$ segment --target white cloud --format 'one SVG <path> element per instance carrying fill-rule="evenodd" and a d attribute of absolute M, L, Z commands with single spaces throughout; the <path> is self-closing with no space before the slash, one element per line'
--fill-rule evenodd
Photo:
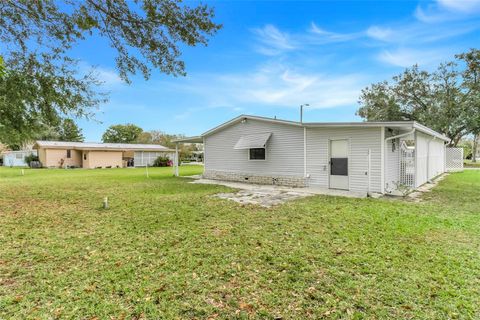
<path fill-rule="evenodd" d="M 400 67 L 410 67 L 416 64 L 423 67 L 428 67 L 435 66 L 444 61 L 447 57 L 451 57 L 453 53 L 448 50 L 442 49 L 427 50 L 404 48 L 389 50 L 385 50 L 381 52 L 378 56 L 379 60 L 385 63 Z"/>
<path fill-rule="evenodd" d="M 269 24 L 261 28 L 253 29 L 254 34 L 256 34 L 257 38 L 260 43 L 257 49 L 260 53 L 267 55 L 276 55 L 281 53 L 287 51 L 295 49 L 295 46 L 292 41 L 291 37 L 288 33 L 282 32 L 276 27 L 273 25 Z"/>
<path fill-rule="evenodd" d="M 320 39 L 320 41 L 324 43 L 336 42 L 340 42 L 352 40 L 361 36 L 361 33 L 339 33 L 328 31 L 319 27 L 313 22 L 312 22 L 309 29 L 309 32 L 318 37 L 313 38 L 307 38 L 314 43 L 318 43 Z"/>
<path fill-rule="evenodd" d="M 445 24 L 437 24 L 434 26 L 426 25 L 420 22 L 414 22 L 416 23 L 392 25 L 388 27 L 372 26 L 366 30 L 366 35 L 373 39 L 394 44 L 407 45 L 416 45 L 436 42 L 445 39 L 451 38 L 474 31 L 480 26 L 469 23 L 460 22 Z"/>
<path fill-rule="evenodd" d="M 118 85 L 124 84 L 124 83 L 119 76 L 115 69 L 108 68 L 99 66 L 93 66 L 85 61 L 81 60 L 78 64 L 79 69 L 79 73 L 82 77 L 88 74 L 93 74 L 97 80 L 101 81 L 105 87 L 109 88 Z"/>
<path fill-rule="evenodd" d="M 475 15 L 480 13 L 480 0 L 437 0 L 435 3 L 424 6 L 418 5 L 413 15 L 420 21 L 426 23 L 437 23 L 462 19 Z"/>
<path fill-rule="evenodd" d="M 468 13 L 472 13 L 472 11 L 475 11 L 480 9 L 480 1 L 478 0 L 439 0 L 437 1 L 440 6 L 449 10 L 456 11 L 464 12 Z"/>
<path fill-rule="evenodd" d="M 326 108 L 356 105 L 361 89 L 370 82 L 367 78 L 356 74 L 337 75 L 305 72 L 297 70 L 291 67 L 275 63 L 266 65 L 252 72 L 231 74 L 205 74 L 188 78 L 188 85 L 177 86 L 175 90 L 182 94 L 196 95 L 200 104 L 207 106 L 205 107 L 192 108 L 177 117 L 182 119 L 208 108 L 228 108 L 233 111 L 237 112 L 252 106 L 291 107 L 296 108 L 303 103 L 308 103 L 314 108 Z"/>
<path fill-rule="evenodd" d="M 112 86 L 124 83 L 121 79 L 116 71 L 111 69 L 108 69 L 100 67 L 96 67 L 95 70 L 98 80 L 102 81 L 106 86 Z"/>
<path fill-rule="evenodd" d="M 391 39 L 391 37 L 393 33 L 392 29 L 387 27 L 387 28 L 376 26 L 372 26 L 367 29 L 366 34 L 370 37 L 379 40 L 386 40 Z"/>

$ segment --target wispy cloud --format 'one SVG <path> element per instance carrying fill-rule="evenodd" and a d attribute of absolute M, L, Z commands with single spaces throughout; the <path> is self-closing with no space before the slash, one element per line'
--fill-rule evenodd
<path fill-rule="evenodd" d="M 316 23 L 312 22 L 308 31 L 312 34 L 316 36 L 315 38 L 309 37 L 312 42 L 317 43 L 321 40 L 325 43 L 338 42 L 342 42 L 347 41 L 361 37 L 363 35 L 360 33 L 340 33 L 328 31 L 319 27 Z"/>
<path fill-rule="evenodd" d="M 437 24 L 434 26 L 425 26 L 423 23 L 415 22 L 408 24 L 392 24 L 389 26 L 372 26 L 366 30 L 366 35 L 372 39 L 384 42 L 401 45 L 408 44 L 416 45 L 430 43 L 454 37 L 472 32 L 480 28 L 480 26 L 469 23 L 460 22 L 449 24 Z"/>
<path fill-rule="evenodd" d="M 104 87 L 109 88 L 119 85 L 125 84 L 121 79 L 116 70 L 104 67 L 98 66 L 94 66 L 83 60 L 78 62 L 79 74 L 83 76 L 91 73 L 96 77 L 96 79 L 102 82 Z"/>
<path fill-rule="evenodd" d="M 393 38 L 392 37 L 393 32 L 391 28 L 390 27 L 370 26 L 366 31 L 366 35 L 371 38 L 384 41 L 388 41 Z"/>
<path fill-rule="evenodd" d="M 257 49 L 260 53 L 267 55 L 277 55 L 286 51 L 292 50 L 296 47 L 293 42 L 290 35 L 285 32 L 281 32 L 278 28 L 270 24 L 268 24 L 262 28 L 257 28 L 253 29 L 254 34 L 256 35 L 259 42 Z"/>
<path fill-rule="evenodd" d="M 314 108 L 328 108 L 350 106 L 355 105 L 360 91 L 370 80 L 363 76 L 356 74 L 339 75 L 305 72 L 286 65 L 278 64 L 266 64 L 251 72 L 227 74 L 204 74 L 189 78 L 187 85 L 183 84 L 174 89 L 180 93 L 196 96 L 200 106 L 186 110 L 177 116 L 178 119 L 184 119 L 207 109 L 224 108 L 237 112 L 253 106 L 268 106 L 273 107 L 296 108 L 307 101 Z"/>
<path fill-rule="evenodd" d="M 477 14 L 480 12 L 480 0 L 437 0 L 436 2 L 425 5 L 418 5 L 415 11 L 414 16 L 420 21 L 427 23 L 436 23 L 457 20 Z"/>
<path fill-rule="evenodd" d="M 472 13 L 472 11 L 480 10 L 480 1 L 478 0 L 439 0 L 437 1 L 440 6 L 449 10 L 457 11 L 461 12 Z"/>
<path fill-rule="evenodd" d="M 112 86 L 121 84 L 125 84 L 124 83 L 121 79 L 116 71 L 111 69 L 108 69 L 100 67 L 96 67 L 95 70 L 98 80 L 102 81 L 106 86 Z"/>
<path fill-rule="evenodd" d="M 400 49 L 388 50 L 384 50 L 378 55 L 378 59 L 383 62 L 396 66 L 401 67 L 410 67 L 416 64 L 420 65 L 423 67 L 430 67 L 438 65 L 440 63 L 445 61 L 446 57 L 450 57 L 456 52 L 452 52 L 451 49 L 438 49 L 431 50 L 425 49 L 399 48 Z"/>

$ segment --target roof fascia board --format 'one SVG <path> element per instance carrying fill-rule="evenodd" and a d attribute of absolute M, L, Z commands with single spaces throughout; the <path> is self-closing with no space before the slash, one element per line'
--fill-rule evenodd
<path fill-rule="evenodd" d="M 413 127 L 414 125 L 414 128 L 421 132 L 438 138 L 447 142 L 451 141 L 450 140 L 449 138 L 444 135 L 437 132 L 432 129 L 425 126 L 417 122 L 414 122 Z"/>
<path fill-rule="evenodd" d="M 220 130 L 236 123 L 243 120 L 243 119 L 247 119 L 273 123 L 291 125 L 297 126 L 301 127 L 303 125 L 299 122 L 285 120 L 273 119 L 264 117 L 245 115 L 241 115 L 228 121 L 222 124 L 207 131 L 201 135 L 202 137 L 207 136 Z"/>

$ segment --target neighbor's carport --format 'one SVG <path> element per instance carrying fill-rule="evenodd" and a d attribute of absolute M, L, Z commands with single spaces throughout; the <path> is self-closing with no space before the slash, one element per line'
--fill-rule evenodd
<path fill-rule="evenodd" d="M 204 140 L 202 136 L 195 136 L 193 137 L 188 137 L 180 139 L 177 139 L 173 141 L 176 144 L 175 149 L 175 151 L 174 172 L 175 176 L 179 176 L 179 169 L 178 169 L 180 164 L 179 161 L 179 145 L 182 143 L 204 143 Z M 204 154 L 204 164 L 206 159 Z"/>

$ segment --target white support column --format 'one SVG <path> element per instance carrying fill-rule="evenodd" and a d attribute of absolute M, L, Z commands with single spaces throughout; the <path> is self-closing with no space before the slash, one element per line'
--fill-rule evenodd
<path fill-rule="evenodd" d="M 178 142 L 176 143 L 175 152 L 175 176 L 179 177 L 179 155 L 178 146 Z"/>
<path fill-rule="evenodd" d="M 202 138 L 203 142 L 203 172 L 202 174 L 206 173 L 205 172 L 206 162 L 206 138 L 204 137 Z"/>
<path fill-rule="evenodd" d="M 386 143 L 385 140 L 385 127 L 381 126 L 383 127 L 380 127 L 381 133 L 380 131 L 381 148 L 380 153 L 381 151 L 381 193 L 384 194 L 385 192 L 385 175 L 386 171 L 385 169 L 387 160 L 385 154 Z"/>
<path fill-rule="evenodd" d="M 414 169 L 415 167 L 414 174 L 414 188 L 417 188 L 418 186 L 418 135 L 416 131 L 414 134 L 415 153 L 414 154 L 415 158 L 414 159 Z"/>
<path fill-rule="evenodd" d="M 367 155 L 368 160 L 367 171 L 367 195 L 370 196 L 371 194 L 371 150 L 369 147 Z"/>

